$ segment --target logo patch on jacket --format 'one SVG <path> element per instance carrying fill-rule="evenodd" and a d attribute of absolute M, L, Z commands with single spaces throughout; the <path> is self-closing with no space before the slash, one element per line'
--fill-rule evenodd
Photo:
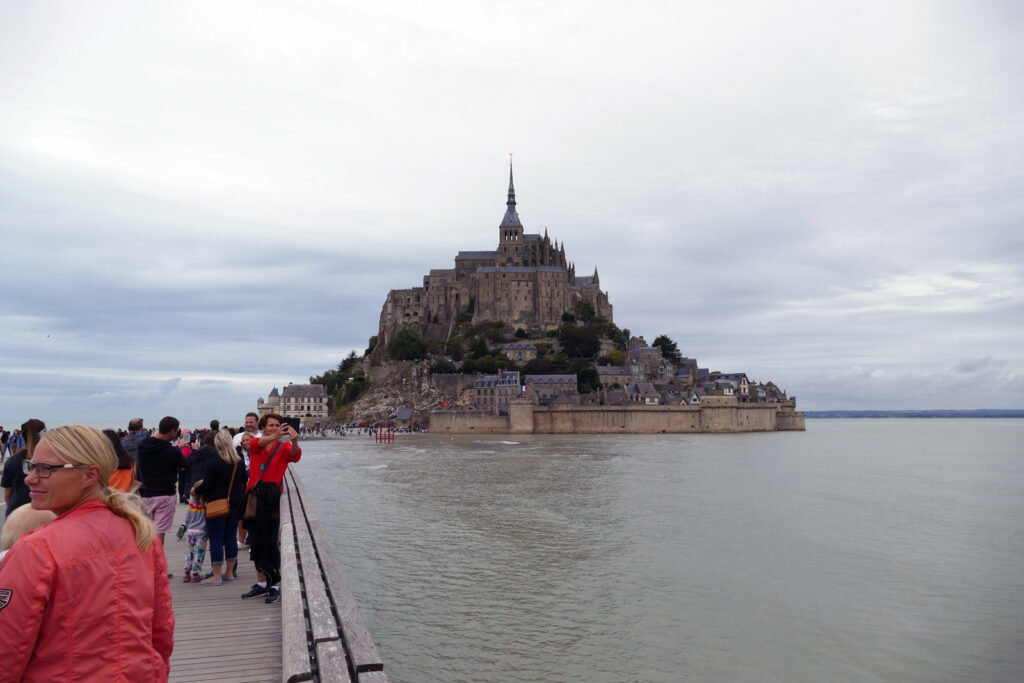
<path fill-rule="evenodd" d="M 13 591 L 10 589 L 0 589 L 0 611 L 8 605 L 13 594 Z"/>

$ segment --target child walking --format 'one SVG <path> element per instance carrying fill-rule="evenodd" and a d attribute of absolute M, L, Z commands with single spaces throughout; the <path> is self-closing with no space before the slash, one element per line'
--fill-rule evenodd
<path fill-rule="evenodd" d="M 183 582 L 187 583 L 194 582 L 199 583 L 202 579 L 202 568 L 208 541 L 206 526 L 205 505 L 200 502 L 198 497 L 193 493 L 190 498 L 185 520 L 187 539 L 187 553 L 184 566 L 184 575 Z"/>

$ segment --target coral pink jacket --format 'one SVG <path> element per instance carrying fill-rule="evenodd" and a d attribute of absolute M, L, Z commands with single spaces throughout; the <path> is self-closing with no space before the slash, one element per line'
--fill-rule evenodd
<path fill-rule="evenodd" d="M 0 681 L 168 681 L 174 626 L 166 562 L 161 545 L 157 539 L 145 550 L 138 550 L 131 525 L 98 500 L 83 503 L 44 526 L 19 538 L 0 565 Z"/>

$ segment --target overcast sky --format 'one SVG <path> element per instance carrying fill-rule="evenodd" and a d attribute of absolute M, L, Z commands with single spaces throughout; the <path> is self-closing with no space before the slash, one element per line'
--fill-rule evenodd
<path fill-rule="evenodd" d="M 456 251 L 495 249 L 507 190 L 508 153 L 513 152 L 519 214 L 528 233 L 550 231 L 583 275 L 598 267 L 618 325 L 649 339 L 666 333 L 701 366 L 777 382 L 805 409 L 1023 408 L 1024 395 L 1024 11 L 1020 2 L 546 2 L 1 2 L 0 28 L 0 423 L 125 423 L 132 416 L 235 423 L 276 385 L 305 381 L 368 345 L 389 289 L 418 286 L 428 269 L 452 267 Z"/>

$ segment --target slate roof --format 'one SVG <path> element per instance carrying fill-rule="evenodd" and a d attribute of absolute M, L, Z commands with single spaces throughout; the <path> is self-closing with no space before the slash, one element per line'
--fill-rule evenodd
<path fill-rule="evenodd" d="M 553 374 L 549 375 L 526 375 L 525 382 L 527 385 L 532 384 L 544 383 L 549 384 L 576 384 L 578 377 L 574 374 Z"/>
<path fill-rule="evenodd" d="M 406 421 L 411 420 L 413 412 L 413 408 L 403 408 L 398 411 L 396 416 L 396 420 L 401 420 Z"/>
<path fill-rule="evenodd" d="M 520 266 L 483 266 L 476 271 L 479 273 L 498 273 L 502 272 L 513 273 L 538 272 L 565 272 L 563 268 L 552 266 L 538 266 L 534 267 Z"/>
<path fill-rule="evenodd" d="M 326 387 L 319 384 L 290 384 L 283 389 L 283 397 L 310 397 L 319 398 L 326 397 Z"/>
<path fill-rule="evenodd" d="M 497 375 L 483 375 L 475 383 L 475 388 L 486 388 L 502 386 L 519 386 L 519 371 L 503 371 Z"/>
<path fill-rule="evenodd" d="M 609 389 L 605 395 L 605 399 L 606 405 L 624 405 L 629 403 L 625 389 Z"/>
<path fill-rule="evenodd" d="M 498 251 L 459 251 L 455 258 L 456 261 L 461 260 L 471 260 L 492 259 L 496 257 Z"/>
<path fill-rule="evenodd" d="M 595 367 L 599 376 L 610 376 L 614 377 L 623 376 L 630 376 L 630 372 L 625 366 L 603 366 L 599 365 Z"/>

